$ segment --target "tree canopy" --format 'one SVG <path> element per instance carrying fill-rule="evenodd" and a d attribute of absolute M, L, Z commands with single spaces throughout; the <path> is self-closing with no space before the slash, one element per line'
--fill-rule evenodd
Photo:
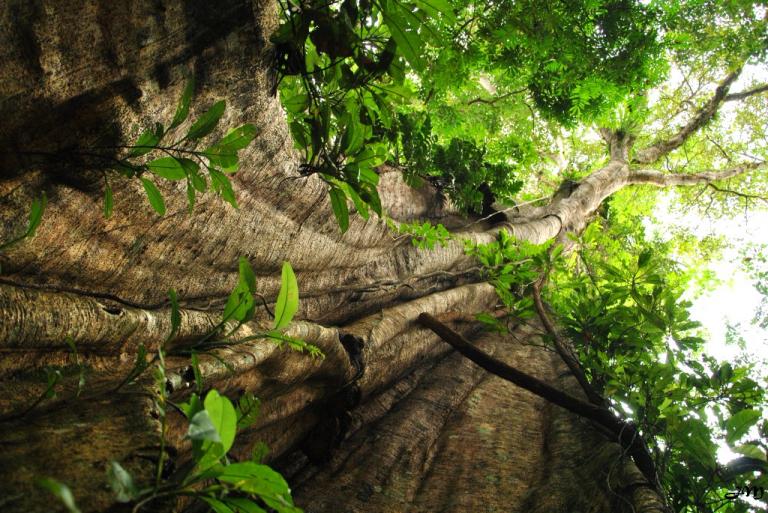
<path fill-rule="evenodd" d="M 635 176 L 634 183 L 661 186 L 702 184 L 681 194 L 682 200 L 715 215 L 733 215 L 766 199 L 765 161 L 766 6 L 758 2 L 654 2 L 615 1 L 553 2 L 349 2 L 283 5 L 287 18 L 275 39 L 284 45 L 281 91 L 297 146 L 307 151 L 308 172 L 320 172 L 340 199 L 347 194 L 364 216 L 369 195 L 354 195 L 365 180 L 357 152 L 377 151 L 373 166 L 385 160 L 399 166 L 411 180 L 430 179 L 464 212 L 488 215 L 490 203 L 504 199 L 508 206 L 542 197 L 568 179 L 577 181 L 604 167 L 618 149 Z M 653 193 L 644 189 L 608 197 L 597 218 L 576 238 L 560 241 L 571 249 L 567 259 L 544 258 L 540 248 L 522 246 L 502 231 L 498 243 L 473 248 L 513 318 L 533 314 L 530 286 L 545 275 L 550 281 L 546 296 L 567 333 L 591 386 L 625 417 L 633 420 L 646 440 L 673 511 L 746 511 L 747 504 L 721 499 L 737 472 L 718 467 L 715 445 L 724 441 L 762 471 L 755 483 L 765 486 L 765 444 L 753 436 L 766 437 L 765 396 L 752 362 L 718 362 L 702 353 L 705 335 L 689 316 L 684 290 L 705 280 L 706 263 L 682 265 L 675 260 L 685 251 L 707 254 L 706 241 L 694 241 L 682 234 L 664 242 L 647 238 L 641 220 L 653 214 Z M 442 238 L 423 228 L 411 232 L 432 244 Z M 345 200 L 334 202 L 335 213 L 346 220 Z M 505 323 L 488 316 L 489 325 L 505 331 Z M 730 91 L 742 74 L 755 77 L 740 80 L 741 91 Z"/>

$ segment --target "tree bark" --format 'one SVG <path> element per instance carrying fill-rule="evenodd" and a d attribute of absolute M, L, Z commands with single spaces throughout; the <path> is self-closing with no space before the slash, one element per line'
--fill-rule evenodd
<path fill-rule="evenodd" d="M 232 457 L 247 458 L 258 440 L 270 445 L 270 461 L 290 478 L 298 504 L 308 512 L 491 511 L 661 511 L 661 503 L 616 441 L 608 439 L 583 420 L 471 365 L 416 322 L 419 313 L 472 315 L 496 307 L 494 288 L 481 282 L 478 266 L 463 252 L 462 239 L 490 243 L 502 227 L 520 239 L 538 243 L 582 229 L 605 198 L 632 182 L 629 138 L 613 140 L 608 164 L 588 177 L 568 196 L 554 198 L 546 207 L 524 208 L 495 227 L 463 220 L 438 205 L 430 188 L 409 189 L 395 171 L 381 169 L 383 207 L 396 220 L 428 219 L 445 223 L 457 236 L 447 247 L 425 252 L 393 237 L 382 220 L 354 217 L 343 237 L 331 213 L 325 184 L 315 176 L 302 177 L 279 102 L 272 94 L 275 84 L 269 35 L 278 23 L 276 4 L 270 0 L 181 1 L 9 0 L 0 9 L 0 171 L 0 241 L 10 240 L 24 230 L 27 205 L 44 190 L 50 202 L 37 235 L 0 256 L 0 504 L 6 512 L 50 511 L 58 506 L 32 484 L 37 477 L 54 477 L 70 486 L 83 512 L 118 511 L 104 477 L 109 460 L 118 460 L 144 484 L 151 479 L 160 430 L 145 382 L 114 392 L 131 368 L 141 345 L 154 354 L 170 332 L 169 287 L 179 293 L 183 325 L 166 349 L 183 350 L 214 327 L 237 277 L 237 257 L 246 256 L 256 272 L 259 292 L 272 304 L 277 296 L 281 263 L 289 260 L 298 277 L 302 307 L 288 333 L 321 347 L 326 357 L 318 360 L 259 341 L 218 350 L 216 356 L 200 356 L 204 383 L 234 398 L 248 390 L 264 401 L 259 423 L 239 435 Z M 72 158 L 72 149 L 128 145 L 153 121 L 169 122 L 189 73 L 197 79 L 192 119 L 220 98 L 228 102 L 222 127 L 254 122 L 261 132 L 241 157 L 241 169 L 233 178 L 239 210 L 208 193 L 189 214 L 182 186 L 160 184 L 169 212 L 156 217 L 136 181 L 111 177 L 116 207 L 110 220 L 101 215 L 103 169 L 95 162 Z M 451 324 L 484 350 L 579 398 L 581 390 L 555 353 L 542 347 L 541 325 L 521 325 L 508 338 L 485 334 L 460 319 Z M 182 400 L 192 389 L 188 357 L 167 357 L 171 399 Z M 51 365 L 65 369 L 57 395 L 25 414 L 25 408 L 46 390 L 42 371 Z M 184 418 L 170 413 L 169 442 L 183 460 L 189 449 Z M 269 324 L 268 314 L 259 308 L 256 319 L 241 328 L 239 335 L 250 336 Z M 78 395 L 78 372 L 70 340 L 87 371 L 85 390 Z M 358 341 L 359 354 L 351 354 L 342 340 Z"/>

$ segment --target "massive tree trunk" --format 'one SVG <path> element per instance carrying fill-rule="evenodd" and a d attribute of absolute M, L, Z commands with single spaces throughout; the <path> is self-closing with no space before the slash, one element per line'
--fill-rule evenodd
<path fill-rule="evenodd" d="M 288 332 L 320 347 L 326 358 L 315 359 L 260 341 L 218 351 L 217 357 L 200 357 L 204 383 L 234 398 L 249 390 L 264 401 L 260 422 L 239 437 L 234 456 L 246 458 L 258 440 L 270 445 L 270 459 L 291 481 L 297 503 L 308 512 L 491 511 L 658 511 L 661 503 L 619 446 L 584 420 L 479 369 L 414 321 L 424 311 L 445 319 L 488 352 L 576 396 L 582 392 L 561 360 L 544 342 L 538 322 L 521 325 L 509 336 L 488 335 L 466 319 L 495 307 L 497 300 L 491 285 L 480 283 L 477 265 L 463 253 L 461 239 L 489 242 L 503 226 L 520 239 L 539 242 L 582 228 L 603 200 L 622 186 L 656 179 L 630 171 L 629 141 L 608 133 L 611 162 L 579 184 L 570 196 L 556 197 L 549 205 L 515 213 L 507 223 L 493 226 L 461 220 L 435 203 L 433 191 L 408 189 L 394 170 L 381 169 L 384 208 L 396 220 L 427 219 L 443 221 L 458 234 L 450 246 L 425 252 L 393 237 L 382 220 L 355 217 L 343 237 L 332 216 L 325 184 L 315 176 L 302 177 L 274 87 L 269 35 L 278 22 L 273 1 L 104 1 L 8 0 L 1 9 L 0 164 L 0 240 L 9 240 L 24 230 L 26 208 L 44 190 L 50 202 L 38 234 L 1 255 L 0 300 L 0 502 L 4 511 L 51 511 L 51 499 L 33 488 L 35 477 L 51 476 L 69 485 L 83 511 L 106 511 L 115 506 L 104 481 L 107 462 L 117 460 L 145 482 L 153 474 L 160 427 L 144 384 L 112 392 L 131 369 L 140 344 L 155 352 L 170 330 L 169 287 L 178 291 L 182 308 L 182 329 L 166 347 L 180 349 L 211 330 L 237 278 L 237 258 L 245 255 L 256 272 L 259 290 L 270 303 L 278 296 L 280 263 L 288 260 L 297 272 L 302 308 Z M 251 121 L 261 130 L 233 179 L 239 210 L 209 194 L 188 214 L 183 189 L 170 185 L 162 187 L 169 209 L 164 218 L 153 214 L 138 183 L 112 177 L 116 212 L 105 220 L 101 209 L 102 171 L 93 160 L 74 158 L 71 149 L 129 144 L 153 120 L 169 121 L 189 72 L 198 79 L 193 108 L 199 115 L 215 99 L 227 99 L 226 127 Z M 190 393 L 189 358 L 168 357 L 169 387 L 175 400 Z M 48 365 L 66 368 L 58 395 L 26 411 L 45 389 L 43 371 Z M 171 412 L 169 443 L 185 456 L 184 418 Z M 77 398 L 77 370 L 69 340 L 88 369 L 86 387 Z M 255 332 L 269 320 L 264 311 L 241 330 L 244 335 Z M 344 334 L 363 344 L 358 355 L 340 342 Z"/>

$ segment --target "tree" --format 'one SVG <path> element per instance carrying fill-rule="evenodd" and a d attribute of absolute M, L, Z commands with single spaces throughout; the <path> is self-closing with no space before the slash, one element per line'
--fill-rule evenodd
<path fill-rule="evenodd" d="M 731 92 L 746 60 L 763 57 L 765 22 L 738 24 L 735 47 L 716 46 L 734 34 L 710 34 L 705 49 L 695 37 L 703 21 L 752 13 L 752 5 L 673 4 L 657 22 L 680 39 L 673 48 L 684 71 L 701 70 L 702 91 L 673 90 L 653 107 L 639 102 L 656 73 L 653 60 L 634 61 L 631 78 L 602 61 L 594 41 L 573 56 L 588 55 L 582 66 L 546 69 L 555 79 L 531 72 L 565 48 L 548 46 L 532 36 L 567 22 L 578 28 L 591 19 L 589 9 L 570 11 L 552 1 L 554 17 L 545 28 L 504 5 L 467 22 L 482 43 L 494 23 L 511 23 L 527 36 L 516 41 L 531 59 L 523 64 L 510 63 L 511 54 L 478 44 L 462 73 L 468 74 L 487 59 L 496 74 L 513 64 L 529 72 L 518 80 L 495 80 L 498 97 L 472 103 L 489 118 L 525 84 L 540 114 L 512 119 L 548 127 L 534 133 L 538 143 L 555 142 L 559 123 L 598 120 L 602 142 L 572 145 L 574 163 L 587 160 L 578 179 L 543 205 L 532 203 L 507 210 L 506 219 L 492 225 L 456 216 L 436 199 L 434 187 L 409 188 L 395 168 L 382 165 L 376 176 L 383 210 L 395 221 L 441 220 L 456 236 L 444 246 L 426 252 L 391 234 L 384 221 L 347 215 L 346 234 L 337 229 L 357 186 L 343 170 L 306 168 L 327 165 L 332 134 L 304 142 L 314 150 L 300 159 L 290 137 L 313 139 L 310 100 L 296 108 L 289 128 L 277 97 L 271 36 L 279 26 L 275 3 L 231 1 L 118 6 L 85 2 L 73 7 L 14 1 L 3 7 L 2 158 L 2 241 L 13 240 L 27 225 L 20 213 L 44 190 L 49 202 L 36 234 L 5 251 L 0 282 L 2 361 L 2 501 L 9 512 L 49 509 L 50 498 L 31 491 L 35 478 L 46 475 L 68 484 L 84 511 L 107 511 L 115 504 L 104 477 L 109 460 L 117 460 L 140 482 L 154 477 L 160 426 L 147 383 L 110 394 L 132 369 L 142 346 L 154 355 L 172 331 L 165 348 L 182 350 L 166 358 L 169 395 L 181 399 L 190 393 L 195 372 L 183 350 L 217 324 L 239 274 L 238 256 L 249 260 L 265 304 L 276 301 L 284 260 L 296 269 L 302 306 L 287 334 L 318 346 L 326 357 L 316 360 L 258 340 L 199 356 L 203 382 L 232 397 L 254 391 L 264 402 L 259 423 L 241 436 L 232 456 L 246 459 L 258 440 L 270 446 L 270 459 L 291 481 L 297 503 L 310 511 L 431 511 L 524 510 L 665 511 L 661 490 L 623 452 L 623 447 L 584 419 L 480 370 L 415 321 L 425 312 L 461 331 L 475 346 L 573 396 L 586 397 L 561 356 L 540 346 L 552 337 L 538 319 L 521 322 L 506 336 L 480 330 L 473 315 L 496 309 L 498 296 L 460 240 L 494 244 L 502 227 L 517 240 L 539 244 L 554 239 L 568 247 L 612 195 L 631 186 L 706 186 L 721 199 L 742 185 L 738 200 L 747 201 L 764 190 L 764 160 L 738 154 L 765 155 L 756 135 L 748 144 L 716 138 L 717 113 L 727 102 L 763 100 L 764 84 Z M 136 180 L 109 179 L 115 214 L 105 220 L 101 206 L 105 170 L 114 164 L 83 150 L 112 148 L 136 139 L 150 121 L 173 119 L 176 106 L 168 99 L 182 97 L 189 69 L 195 76 L 193 114 L 199 116 L 217 100 L 226 99 L 225 124 L 253 123 L 259 131 L 255 143 L 240 152 L 240 172 L 231 176 L 237 209 L 212 195 L 200 196 L 190 214 L 176 184 L 159 183 L 167 213 L 162 217 L 144 206 L 149 191 Z M 169 410 L 167 440 L 169 460 L 183 467 L 189 450 L 184 441 L 186 418 Z M 416 30 L 409 26 L 391 32 L 402 62 L 432 72 L 408 46 Z M 420 90 L 429 114 L 431 98 L 477 94 L 463 83 L 436 80 L 433 92 Z M 444 127 L 465 105 L 433 110 L 438 141 L 450 135 Z M 57 396 L 26 410 L 46 393 L 45 368 L 61 368 Z M 648 36 L 646 26 L 613 26 L 632 46 Z M 251 335 L 269 323 L 269 312 L 257 308 L 243 332 Z M 168 289 L 178 291 L 181 324 L 173 331 Z M 652 123 L 668 113 L 684 117 L 682 125 Z M 586 71 L 597 66 L 602 78 L 596 93 Z M 501 153 L 505 139 L 486 150 L 491 158 Z M 757 133 L 762 122 L 752 118 L 742 123 Z M 706 149 L 686 157 L 685 152 L 700 142 Z M 636 55 L 653 55 L 653 48 L 640 45 Z M 546 158 L 536 158 L 530 169 L 545 168 Z M 78 387 L 83 367 L 87 388 Z M 606 44 L 606 54 L 623 49 Z"/>

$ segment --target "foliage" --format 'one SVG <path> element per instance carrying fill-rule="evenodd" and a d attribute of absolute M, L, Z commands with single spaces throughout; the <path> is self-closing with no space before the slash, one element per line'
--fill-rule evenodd
<path fill-rule="evenodd" d="M 173 478 L 167 481 L 158 480 L 153 487 L 139 489 L 128 471 L 115 461 L 110 462 L 108 480 L 118 502 L 135 504 L 133 511 L 139 511 L 151 502 L 169 496 L 188 496 L 204 502 L 216 513 L 241 513 L 264 512 L 265 508 L 280 513 L 301 513 L 300 509 L 293 505 L 289 487 L 281 475 L 260 462 L 258 453 L 255 459 L 249 461 L 233 462 L 227 456 L 235 441 L 237 431 L 246 427 L 255 420 L 256 401 L 252 396 L 244 395 L 236 406 L 226 397 L 221 395 L 215 390 L 210 390 L 202 400 L 197 394 L 192 394 L 187 402 L 175 406 L 190 420 L 186 435 L 192 446 L 193 464 L 184 472 L 174 474 Z M 167 400 L 161 399 L 160 391 L 158 408 L 166 408 Z M 158 476 L 162 476 L 162 457 L 158 465 Z M 158 390 L 165 388 L 165 382 L 160 381 Z"/>
<path fill-rule="evenodd" d="M 714 510 L 712 501 L 717 502 L 735 483 L 724 479 L 716 461 L 717 443 L 723 441 L 738 452 L 745 452 L 753 446 L 745 438 L 759 421 L 768 424 L 759 411 L 766 406 L 766 398 L 749 365 L 719 362 L 703 353 L 704 340 L 688 311 L 691 303 L 681 297 L 688 283 L 677 264 L 664 255 L 663 246 L 647 247 L 638 239 L 635 249 L 619 242 L 620 250 L 609 242 L 613 234 L 600 223 L 595 223 L 583 233 L 579 250 L 559 272 L 557 289 L 550 290 L 550 301 L 576 348 L 580 360 L 596 389 L 610 399 L 613 407 L 638 426 L 651 451 L 675 511 L 705 512 Z M 743 503 L 723 505 L 722 511 L 745 511 Z M 761 458 L 765 459 L 764 446 Z"/>
<path fill-rule="evenodd" d="M 219 322 L 209 333 L 190 346 L 186 351 L 209 351 L 218 347 L 229 347 L 258 339 L 266 339 L 281 345 L 285 343 L 292 349 L 318 357 L 324 356 L 318 347 L 287 335 L 283 331 L 290 323 L 298 308 L 299 301 L 298 286 L 294 272 L 288 262 L 282 263 L 281 286 L 276 302 L 272 328 L 247 337 L 232 337 L 244 323 L 253 319 L 256 307 L 256 297 L 262 297 L 256 290 L 255 275 L 247 259 L 241 257 L 239 261 L 239 276 L 238 283 L 230 294 Z"/>
<path fill-rule="evenodd" d="M 439 170 L 439 183 L 448 193 L 459 209 L 466 212 L 483 213 L 483 205 L 485 198 L 483 190 L 486 186 L 493 195 L 494 199 L 511 201 L 513 195 L 521 189 L 522 183 L 514 178 L 514 171 L 511 166 L 501 163 L 490 163 L 484 158 L 486 150 L 477 146 L 473 142 L 460 139 L 452 139 L 447 147 L 438 146 L 435 152 L 433 169 Z"/>
<path fill-rule="evenodd" d="M 328 184 L 333 210 L 343 232 L 349 227 L 349 200 L 366 220 L 370 209 L 381 215 L 375 167 L 389 160 L 406 166 L 410 177 L 434 175 L 462 210 L 479 212 L 482 199 L 477 187 L 484 183 L 498 199 L 518 192 L 521 182 L 513 178 L 515 168 L 537 161 L 529 141 L 501 123 L 493 111 L 495 100 L 485 100 L 486 130 L 478 130 L 477 123 L 460 121 L 464 116 L 454 100 L 470 79 L 493 77 L 491 87 L 528 89 L 541 113 L 566 124 L 596 116 L 634 90 L 647 86 L 655 75 L 659 48 L 654 34 L 650 9 L 629 0 L 575 2 L 548 1 L 546 7 L 532 2 L 500 2 L 489 5 L 467 2 L 449 3 L 442 0 L 334 1 L 330 2 L 286 0 L 281 3 L 284 20 L 272 39 L 276 46 L 278 70 L 281 74 L 280 92 L 296 147 L 304 151 L 303 175 L 317 174 Z M 517 112 L 514 117 L 530 125 L 529 114 Z M 435 131 L 430 124 L 430 114 L 441 120 Z M 488 141 L 504 150 L 489 151 Z"/>
<path fill-rule="evenodd" d="M 176 138 L 173 142 L 164 142 L 184 124 L 188 117 L 195 84 L 191 79 L 186 86 L 170 125 L 166 128 L 159 122 L 142 132 L 134 144 L 123 148 L 129 151 L 122 157 L 115 159 L 112 167 L 121 174 L 129 178 L 139 178 L 152 208 L 162 216 L 166 210 L 163 196 L 153 181 L 147 176 L 173 181 L 186 180 L 188 202 L 190 210 L 194 207 L 196 195 L 207 191 L 209 184 L 201 170 L 206 169 L 212 190 L 233 206 L 237 208 L 237 201 L 228 175 L 238 171 L 238 152 L 250 144 L 258 132 L 254 125 L 246 124 L 230 130 L 220 139 L 208 145 L 203 149 L 198 149 L 199 143 L 216 129 L 225 111 L 225 101 L 221 100 L 213 104 L 209 109 L 190 125 L 184 135 Z M 104 215 L 110 218 L 113 208 L 113 196 L 109 181 L 105 173 Z M 150 158 L 159 154 L 164 156 Z"/>
<path fill-rule="evenodd" d="M 704 343 L 698 322 L 692 321 L 688 310 L 692 303 L 681 297 L 695 276 L 666 255 L 676 244 L 657 241 L 651 246 L 644 239 L 640 225 L 620 216 L 611 223 L 602 218 L 592 223 L 578 240 L 578 249 L 565 259 L 558 257 L 562 246 L 536 245 L 514 240 L 502 230 L 496 242 L 484 245 L 467 244 L 467 252 L 477 258 L 490 282 L 515 320 L 533 315 L 529 286 L 548 274 L 553 285 L 546 289 L 547 299 L 576 350 L 578 359 L 595 390 L 608 399 L 613 409 L 637 425 L 649 448 L 675 512 L 748 511 L 748 505 L 741 501 L 726 502 L 722 496 L 749 478 L 753 486 L 766 486 L 766 473 L 755 476 L 756 465 L 743 470 L 719 466 L 716 457 L 718 444 L 727 444 L 733 451 L 765 463 L 768 446 L 754 435 L 768 430 L 765 393 L 756 380 L 753 366 L 747 362 L 720 362 L 702 352 Z M 493 330 L 506 331 L 504 320 L 484 313 L 477 318 Z"/>
<path fill-rule="evenodd" d="M 416 247 L 422 249 L 433 249 L 437 243 L 442 247 L 447 247 L 448 241 L 453 238 L 446 228 L 441 224 L 434 225 L 427 221 L 420 223 L 417 221 L 410 223 L 396 223 L 392 220 L 388 218 L 386 220 L 389 228 L 396 233 L 403 235 L 411 235 L 412 244 Z"/>
<path fill-rule="evenodd" d="M 753 322 L 764 329 L 768 329 L 768 255 L 766 255 L 765 249 L 757 246 L 752 246 L 745 251 L 743 261 L 747 270 L 754 279 L 754 286 L 759 294 L 763 297 L 753 320 Z"/>
<path fill-rule="evenodd" d="M 217 347 L 263 338 L 318 356 L 323 356 L 317 347 L 284 334 L 298 309 L 298 286 L 295 275 L 289 263 L 283 263 L 281 286 L 276 302 L 272 329 L 253 336 L 231 340 L 230 336 L 254 317 L 256 288 L 255 276 L 246 258 L 239 260 L 239 280 L 229 297 L 219 324 L 182 354 L 190 354 L 197 389 L 185 403 L 175 404 L 169 401 L 165 357 L 167 344 L 176 337 L 181 326 L 181 316 L 175 291 L 169 290 L 171 328 L 165 342 L 148 363 L 146 347 L 140 345 L 134 366 L 117 388 L 135 381 L 150 367 L 153 371 L 152 397 L 160 424 L 160 446 L 153 486 L 140 488 L 129 471 L 116 461 L 110 461 L 107 473 L 108 481 L 117 502 L 134 504 L 133 512 L 139 511 L 153 501 L 174 496 L 189 496 L 204 502 L 216 513 L 247 513 L 273 511 L 280 513 L 301 513 L 300 509 L 293 505 L 289 488 L 282 476 L 261 462 L 265 452 L 263 445 L 256 445 L 251 461 L 232 462 L 227 455 L 234 444 L 237 432 L 252 425 L 258 417 L 260 402 L 253 394 L 244 393 L 235 404 L 212 388 L 202 399 L 203 379 L 199 367 L 198 352 L 208 352 Z M 169 406 L 181 411 L 189 421 L 186 437 L 192 445 L 193 465 L 168 477 L 166 463 L 168 456 L 166 448 L 167 415 Z M 55 479 L 39 479 L 39 485 L 49 490 L 61 500 L 71 513 L 80 513 L 69 488 Z M 41 397 L 27 412 L 42 400 L 55 394 L 55 386 L 61 378 L 61 372 L 54 369 L 48 375 L 48 387 Z M 76 348 L 71 344 L 75 359 L 80 364 Z M 77 393 L 84 383 L 82 369 Z"/>
<path fill-rule="evenodd" d="M 81 513 L 80 509 L 77 506 L 71 491 L 66 485 L 52 478 L 41 478 L 37 480 L 37 485 L 42 488 L 47 490 L 59 499 L 66 508 L 69 513 Z"/>
<path fill-rule="evenodd" d="M 496 66 L 505 65 L 523 71 L 525 83 L 539 111 L 566 124 L 592 117 L 616 103 L 629 93 L 647 88 L 658 76 L 660 46 L 657 38 L 655 20 L 658 10 L 630 0 L 575 2 L 549 0 L 545 2 L 535 1 L 504 1 L 496 3 L 483 17 L 475 43 Z"/>
<path fill-rule="evenodd" d="M 203 399 L 194 392 L 185 403 L 174 405 L 167 399 L 165 363 L 161 348 L 155 372 L 154 403 L 161 422 L 161 443 L 154 486 L 139 488 L 130 473 L 117 461 L 110 461 L 107 474 L 108 481 L 117 502 L 134 504 L 133 511 L 139 511 L 155 500 L 176 496 L 188 496 L 204 502 L 216 513 L 246 513 L 266 511 L 264 506 L 278 513 L 301 513 L 300 509 L 293 505 L 289 487 L 281 475 L 260 462 L 261 453 L 257 451 L 251 461 L 233 462 L 226 456 L 234 444 L 237 432 L 253 424 L 258 414 L 259 401 L 251 394 L 244 394 L 236 405 L 215 390 L 210 390 Z M 192 445 L 193 465 L 185 467 L 183 472 L 177 472 L 165 479 L 166 441 L 166 416 L 169 405 L 181 411 L 189 421 L 186 437 Z"/>
<path fill-rule="evenodd" d="M 507 308 L 519 317 L 525 318 L 531 316 L 533 303 L 529 297 L 524 297 L 525 290 L 538 279 L 541 271 L 552 259 L 557 257 L 562 247 L 551 252 L 547 251 L 552 247 L 552 241 L 539 245 L 516 239 L 503 229 L 498 232 L 497 241 L 487 244 L 475 244 L 471 242 L 465 242 L 465 252 L 476 258 L 483 268 L 485 278 L 493 285 L 499 297 Z"/>
<path fill-rule="evenodd" d="M 433 25 L 433 18 L 453 19 L 452 8 L 445 2 L 437 0 L 408 2 L 396 0 L 361 2 L 351 0 L 331 2 L 285 0 L 281 3 L 284 21 L 272 38 L 277 50 L 278 68 L 281 73 L 281 100 L 288 113 L 291 132 L 296 146 L 304 151 L 303 174 L 317 174 L 328 184 L 335 214 L 343 231 L 348 227 L 348 199 L 352 201 L 360 214 L 367 219 L 369 209 L 382 215 L 377 189 L 378 177 L 374 168 L 386 161 L 388 148 L 374 133 L 374 125 L 392 126 L 391 108 L 412 96 L 413 92 L 405 78 L 405 63 L 422 70 L 424 64 L 419 46 L 424 38 L 439 38 L 439 29 Z"/>
<path fill-rule="evenodd" d="M 36 231 L 39 226 L 47 204 L 47 195 L 43 192 L 39 197 L 32 202 L 28 216 L 28 222 L 26 230 L 9 241 L 0 243 L 0 251 L 6 250 L 21 241 L 27 238 L 33 237 Z"/>

